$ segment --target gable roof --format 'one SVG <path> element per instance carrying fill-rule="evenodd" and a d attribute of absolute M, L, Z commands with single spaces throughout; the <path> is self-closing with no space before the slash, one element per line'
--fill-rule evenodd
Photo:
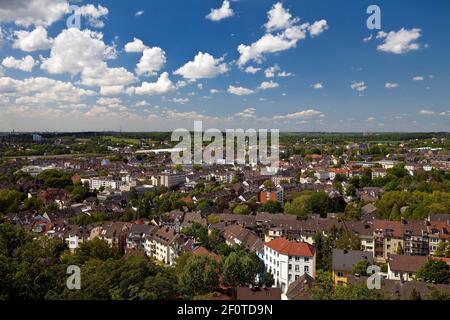
<path fill-rule="evenodd" d="M 368 252 L 356 250 L 351 250 L 333 249 L 332 260 L 332 269 L 342 271 L 352 271 L 353 265 L 363 260 L 367 260 L 371 265 L 373 262 L 373 257 L 371 252 Z"/>
<path fill-rule="evenodd" d="M 265 244 L 268 247 L 279 253 L 286 255 L 293 256 L 300 256 L 313 257 L 315 254 L 315 247 L 305 242 L 290 241 L 283 237 L 279 237 Z"/>
<path fill-rule="evenodd" d="M 395 255 L 390 255 L 388 264 L 391 270 L 396 271 L 410 272 L 414 273 L 418 271 L 427 261 L 429 257 L 423 256 L 417 256 Z"/>
<path fill-rule="evenodd" d="M 314 278 L 313 278 L 307 273 L 305 273 L 301 276 L 295 281 L 289 285 L 286 295 L 289 301 L 290 300 L 300 300 L 307 299 L 309 296 L 308 289 L 312 286 L 314 282 Z"/>
<path fill-rule="evenodd" d="M 235 289 L 235 296 L 236 300 L 281 300 L 281 288 L 253 288 L 243 287 L 239 287 Z"/>
<path fill-rule="evenodd" d="M 264 244 L 262 240 L 253 232 L 236 224 L 234 224 L 226 227 L 223 234 L 225 239 L 230 242 L 233 243 L 235 239 L 239 240 L 244 246 L 246 248 L 251 251 L 255 251 L 263 254 L 263 246 Z"/>

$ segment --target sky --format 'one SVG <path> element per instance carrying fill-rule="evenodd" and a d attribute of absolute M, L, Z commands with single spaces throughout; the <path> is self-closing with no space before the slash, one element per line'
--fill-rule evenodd
<path fill-rule="evenodd" d="M 394 1 L 336 0 L 233 0 L 128 0 L 78 1 L 56 0 L 0 0 L 0 131 L 169 131 L 178 128 L 193 129 L 194 120 L 203 120 L 203 128 L 236 129 L 261 128 L 285 131 L 356 132 L 411 131 L 450 131 L 450 2 L 446 0 L 398 0 Z M 380 29 L 369 29 L 366 22 L 373 12 L 367 13 L 369 5 L 378 5 Z"/>

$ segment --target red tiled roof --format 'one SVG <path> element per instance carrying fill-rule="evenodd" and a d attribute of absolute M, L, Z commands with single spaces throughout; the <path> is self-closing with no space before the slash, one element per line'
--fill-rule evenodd
<path fill-rule="evenodd" d="M 267 246 L 281 254 L 292 256 L 302 256 L 313 257 L 315 253 L 315 247 L 305 242 L 290 241 L 284 238 L 280 237 L 265 244 Z"/>
<path fill-rule="evenodd" d="M 217 261 L 221 260 L 220 259 L 220 257 L 216 254 L 208 250 L 202 246 L 199 246 L 193 250 L 193 254 L 198 255 L 208 255 L 213 258 Z"/>

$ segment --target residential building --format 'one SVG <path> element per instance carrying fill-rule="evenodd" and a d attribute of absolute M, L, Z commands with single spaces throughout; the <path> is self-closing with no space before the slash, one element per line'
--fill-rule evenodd
<path fill-rule="evenodd" d="M 332 278 L 334 285 L 346 285 L 348 276 L 352 275 L 352 270 L 354 265 L 361 261 L 367 261 L 371 266 L 373 263 L 373 257 L 372 253 L 363 251 L 355 250 L 349 250 L 333 249 L 332 258 Z"/>
<path fill-rule="evenodd" d="M 428 261 L 428 257 L 422 256 L 415 256 L 397 255 L 389 255 L 388 264 L 388 279 L 391 280 L 410 281 L 414 280 L 416 274 L 419 269 Z"/>
<path fill-rule="evenodd" d="M 439 245 L 443 242 L 450 241 L 450 215 L 447 215 L 449 219 L 435 219 L 431 220 L 433 214 L 429 220 L 427 224 L 428 237 L 429 241 L 429 251 L 430 255 L 434 255 Z"/>
<path fill-rule="evenodd" d="M 152 185 L 155 186 L 164 186 L 169 188 L 183 184 L 186 182 L 186 175 L 182 174 L 172 174 L 167 173 L 157 176 L 152 176 L 150 180 Z"/>
<path fill-rule="evenodd" d="M 276 286 L 281 288 L 282 292 L 286 293 L 290 284 L 306 273 L 312 277 L 315 278 L 316 258 L 315 247 L 305 242 L 290 241 L 281 237 L 264 244 L 264 263 L 267 271 L 273 274 Z"/>
<path fill-rule="evenodd" d="M 371 172 L 372 179 L 381 178 L 385 177 L 387 174 L 387 170 L 382 168 L 372 168 L 372 174 Z"/>
<path fill-rule="evenodd" d="M 102 227 L 100 233 L 98 237 L 103 240 L 107 241 L 109 245 L 113 246 L 117 246 L 121 251 L 124 251 L 126 244 L 126 238 L 129 231 L 131 227 L 131 223 L 123 222 L 112 222 Z"/>
<path fill-rule="evenodd" d="M 323 170 L 319 171 L 318 171 L 314 173 L 314 175 L 317 179 L 321 180 L 325 180 L 330 179 L 331 173 L 327 171 Z M 334 175 L 335 177 L 335 174 Z"/>
<path fill-rule="evenodd" d="M 401 225 L 396 221 L 390 221 L 374 220 L 374 240 L 375 244 L 374 251 L 374 258 L 378 261 L 383 262 L 387 260 L 388 254 L 393 254 L 398 253 L 399 247 L 403 247 L 403 233 L 401 229 Z"/>
<path fill-rule="evenodd" d="M 281 182 L 286 182 L 291 183 L 293 182 L 295 177 L 293 176 L 285 175 L 281 174 L 279 175 L 275 175 L 271 177 L 271 179 L 272 183 L 276 186 L 280 186 L 281 184 Z"/>
<path fill-rule="evenodd" d="M 81 179 L 81 182 L 84 184 L 85 181 L 88 181 L 90 190 L 95 190 L 95 189 L 99 190 L 102 186 L 104 189 L 115 190 L 119 190 L 121 186 L 122 186 L 126 183 L 120 179 L 116 179 L 111 177 L 94 177 L 96 178 L 85 179 Z"/>
<path fill-rule="evenodd" d="M 165 227 L 161 227 L 153 233 L 145 236 L 144 249 L 148 257 L 153 257 L 159 261 L 169 265 L 174 265 L 176 259 L 179 255 L 181 250 L 181 246 L 186 242 L 183 236 L 180 234 L 173 228 Z"/>
<path fill-rule="evenodd" d="M 264 244 L 262 240 L 253 232 L 248 229 L 244 228 L 237 224 L 232 225 L 228 226 L 224 229 L 223 234 L 226 244 L 230 246 L 239 245 L 243 246 L 250 251 L 255 252 L 262 260 L 264 253 Z"/>
<path fill-rule="evenodd" d="M 128 249 L 140 249 L 144 250 L 145 240 L 146 236 L 154 234 L 158 229 L 158 228 L 159 227 L 145 224 L 133 224 L 130 229 L 127 236 L 126 241 L 127 250 Z"/>
<path fill-rule="evenodd" d="M 260 199 L 260 203 L 264 204 L 268 201 L 277 201 L 281 203 L 282 205 L 284 202 L 284 193 L 283 188 L 279 187 L 275 188 L 266 189 L 262 190 L 259 195 Z"/>

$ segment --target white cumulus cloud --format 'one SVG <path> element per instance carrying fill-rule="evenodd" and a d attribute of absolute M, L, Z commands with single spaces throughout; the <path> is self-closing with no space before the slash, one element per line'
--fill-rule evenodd
<path fill-rule="evenodd" d="M 234 16 L 234 12 L 230 5 L 230 2 L 227 0 L 223 1 L 223 2 L 221 7 L 217 9 L 211 9 L 210 13 L 205 17 L 208 19 L 214 21 L 219 21 L 226 18 Z"/>
<path fill-rule="evenodd" d="M 134 93 L 140 95 L 152 95 L 165 94 L 175 90 L 175 87 L 173 83 L 169 78 L 169 74 L 167 72 L 163 72 L 159 77 L 157 81 L 153 83 L 143 82 L 140 87 L 130 88 L 130 93 Z"/>
<path fill-rule="evenodd" d="M 261 63 L 266 54 L 280 52 L 296 47 L 298 41 L 305 39 L 308 34 L 312 37 L 319 35 L 328 28 L 327 21 L 322 19 L 311 24 L 306 22 L 298 26 L 299 19 L 292 17 L 288 10 L 284 9 L 282 4 L 278 2 L 268 11 L 268 22 L 264 25 L 266 29 L 266 33 L 258 40 L 250 45 L 240 44 L 237 49 L 240 55 L 237 64 L 241 67 L 251 60 Z M 276 31 L 278 33 L 271 33 Z"/>
<path fill-rule="evenodd" d="M 30 52 L 38 50 L 42 50 L 49 49 L 52 45 L 53 39 L 49 38 L 47 34 L 47 30 L 42 26 L 38 26 L 32 31 L 24 31 L 26 30 L 15 31 L 14 34 L 15 38 L 13 44 L 13 48 L 19 49 L 23 51 Z"/>
<path fill-rule="evenodd" d="M 255 116 L 256 109 L 250 107 L 245 109 L 241 112 L 235 114 L 234 116 L 239 117 L 246 118 L 250 118 Z"/>
<path fill-rule="evenodd" d="M 17 59 L 11 56 L 4 58 L 2 62 L 2 65 L 7 68 L 11 68 L 21 70 L 27 72 L 31 72 L 33 67 L 36 63 L 32 56 L 28 55 L 27 56 L 22 58 L 23 59 Z"/>
<path fill-rule="evenodd" d="M 128 42 L 124 47 L 125 52 L 141 52 L 148 47 L 139 39 L 137 38 L 134 38 L 132 42 Z"/>
<path fill-rule="evenodd" d="M 9 22 L 13 22 L 17 25 L 28 27 L 28 26 L 35 25 L 49 26 L 60 19 L 69 12 L 69 2 L 66 0 L 6 0 L 1 1 L 0 10 L 0 23 Z"/>
<path fill-rule="evenodd" d="M 376 48 L 380 51 L 392 53 L 397 54 L 403 54 L 414 50 L 418 50 L 421 46 L 416 42 L 421 36 L 421 29 L 415 28 L 409 30 L 404 28 L 403 28 L 398 31 L 392 31 L 388 33 L 381 31 L 377 34 L 377 39 L 384 39 L 384 42 Z"/>
<path fill-rule="evenodd" d="M 244 95 L 248 95 L 254 93 L 254 91 L 250 89 L 246 88 L 239 86 L 241 87 L 237 87 L 230 85 L 229 86 L 227 90 L 229 93 L 240 96 Z"/>
<path fill-rule="evenodd" d="M 213 78 L 218 75 L 227 72 L 229 69 L 227 64 L 223 61 L 223 57 L 219 58 L 214 58 L 211 54 L 207 53 L 198 52 L 193 61 L 190 61 L 175 71 L 174 70 L 174 74 L 182 76 L 186 79 L 193 80 L 204 78 Z"/>
<path fill-rule="evenodd" d="M 324 19 L 322 19 L 322 20 L 314 22 L 313 24 L 308 27 L 311 37 L 314 37 L 319 35 L 329 28 L 326 20 Z"/>
<path fill-rule="evenodd" d="M 279 85 L 278 83 L 271 80 L 269 81 L 263 81 L 258 88 L 259 89 L 264 90 L 271 89 L 279 87 Z"/>
<path fill-rule="evenodd" d="M 140 76 L 143 75 L 150 75 L 148 76 L 156 75 L 159 70 L 163 67 L 166 62 L 165 51 L 158 47 L 153 47 L 151 48 L 147 48 L 143 50 L 142 56 L 139 62 L 136 66 L 136 74 Z"/>
<path fill-rule="evenodd" d="M 287 28 L 299 21 L 299 19 L 292 16 L 289 11 L 283 7 L 282 3 L 276 2 L 268 12 L 267 15 L 268 20 L 265 26 L 267 32 L 270 32 Z"/>
<path fill-rule="evenodd" d="M 131 83 L 135 80 L 134 75 L 123 67 L 112 68 L 108 68 L 104 62 L 95 67 L 85 67 L 81 75 L 81 84 L 88 86 L 99 86 L 104 87 L 117 86 L 121 86 L 126 85 Z"/>
<path fill-rule="evenodd" d="M 254 67 L 252 66 L 248 66 L 245 70 L 246 73 L 254 74 L 261 70 L 261 68 Z"/>
<path fill-rule="evenodd" d="M 100 5 L 99 3 L 97 7 L 91 4 L 86 5 L 82 6 L 75 10 L 75 14 L 77 14 L 87 18 L 87 22 L 90 26 L 98 28 L 100 28 L 104 27 L 104 23 L 100 18 L 107 16 L 109 12 L 107 8 Z"/>
<path fill-rule="evenodd" d="M 52 74 L 67 73 L 74 75 L 83 71 L 86 67 L 95 68 L 104 63 L 104 60 L 115 58 L 116 55 L 114 47 L 106 45 L 103 41 L 103 36 L 101 33 L 92 31 L 87 29 L 81 30 L 74 28 L 64 30 L 55 38 L 51 49 L 49 58 L 44 58 L 42 63 L 41 68 Z"/>

